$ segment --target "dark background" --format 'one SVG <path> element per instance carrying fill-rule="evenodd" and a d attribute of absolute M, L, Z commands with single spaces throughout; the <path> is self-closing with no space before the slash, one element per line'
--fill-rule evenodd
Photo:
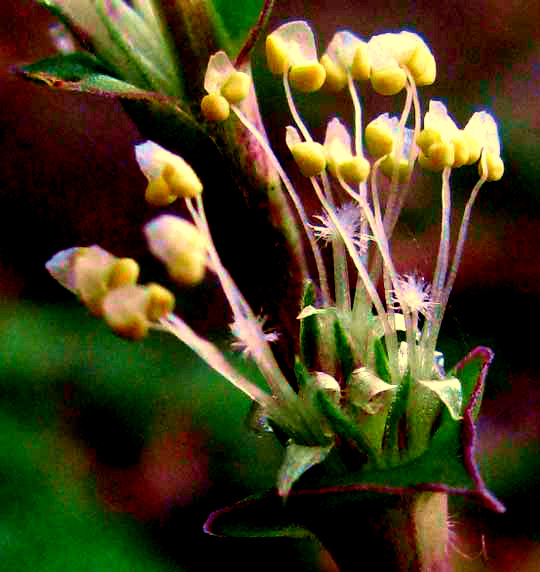
<path fill-rule="evenodd" d="M 204 537 L 199 529 L 209 511 L 272 484 L 280 453 L 273 441 L 257 441 L 243 430 L 242 421 L 248 405 L 233 389 L 207 371 L 182 348 L 158 336 L 138 348 L 112 338 L 51 279 L 42 266 L 55 251 L 75 245 L 98 243 L 118 255 L 135 256 L 153 272 L 156 267 L 145 252 L 140 227 L 154 212 L 141 202 L 145 182 L 134 161 L 132 147 L 141 137 L 118 103 L 96 97 L 56 92 L 22 81 L 9 68 L 54 53 L 47 34 L 50 15 L 30 1 L 0 1 L 0 138 L 0 374 L 5 397 L 0 483 L 9 482 L 0 492 L 25 509 L 5 508 L 6 554 L 14 554 L 10 569 L 30 569 L 20 554 L 40 553 L 43 538 L 50 546 L 50 558 L 38 560 L 33 569 L 58 571 L 62 543 L 55 549 L 58 534 L 71 530 L 70 544 L 86 543 L 89 560 L 98 552 L 118 550 L 117 560 L 133 570 L 125 553 L 145 545 L 145 558 L 164 558 L 187 570 L 203 570 L 225 558 L 233 560 L 237 569 L 270 569 L 284 565 L 313 569 L 317 551 L 292 541 L 224 540 Z M 477 109 L 487 109 L 498 119 L 506 169 L 503 179 L 482 188 L 474 213 L 464 260 L 446 316 L 440 343 L 450 366 L 478 344 L 493 347 L 496 357 L 488 381 L 480 427 L 479 461 L 489 486 L 509 508 L 504 516 L 492 515 L 474 506 L 455 502 L 457 548 L 474 558 L 460 559 L 459 570 L 534 571 L 540 558 L 539 494 L 540 397 L 538 363 L 540 212 L 539 203 L 540 81 L 539 2 L 488 1 L 410 2 L 278 2 L 271 26 L 296 17 L 311 21 L 322 47 L 336 30 L 346 28 L 366 38 L 374 34 L 407 28 L 424 36 L 439 64 L 437 83 L 421 91 L 425 104 L 430 97 L 443 99 L 460 125 Z M 400 271 L 418 270 L 429 275 L 439 235 L 439 178 L 425 176 L 410 199 L 395 240 L 395 257 Z M 262 110 L 277 146 L 288 120 L 278 82 L 256 66 Z M 58 490 L 29 503 L 35 475 L 28 467 L 31 462 L 49 475 L 68 465 L 61 493 L 72 501 L 81 530 L 63 521 L 67 510 L 58 508 Z M 212 308 L 203 314 L 182 300 L 182 308 L 210 330 L 226 322 L 220 299 L 209 282 L 197 294 Z M 328 117 L 337 111 L 347 119 L 348 103 L 322 96 L 315 107 L 307 103 L 303 109 L 316 134 L 321 134 Z M 470 172 L 452 176 L 456 221 L 476 178 Z M 26 439 L 39 443 L 48 454 L 12 463 Z M 127 539 L 112 542 L 104 531 L 102 544 L 91 544 L 96 517 L 104 529 L 122 530 Z M 366 97 L 367 117 L 388 110 L 386 99 Z M 477 557 L 484 534 L 489 559 L 486 565 Z M 250 257 L 247 247 L 235 245 L 239 256 Z M 114 569 L 80 564 L 71 569 Z M 86 495 L 98 502 L 89 510 Z M 78 492 L 68 495 L 72 482 Z M 320 569 L 332 570 L 325 560 Z M 28 470 L 28 482 L 19 477 Z"/>

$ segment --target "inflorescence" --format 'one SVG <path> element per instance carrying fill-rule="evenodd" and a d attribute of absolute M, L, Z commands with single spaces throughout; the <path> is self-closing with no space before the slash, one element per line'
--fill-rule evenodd
<path fill-rule="evenodd" d="M 119 335 L 138 340 L 149 328 L 167 331 L 176 336 L 259 405 L 265 416 L 289 436 L 295 446 L 316 447 L 316 454 L 323 457 L 333 444 L 333 432 L 313 403 L 315 393 L 324 392 L 332 402 L 357 421 L 376 465 L 394 462 L 382 453 L 384 422 L 394 394 L 406 378 L 440 396 L 444 405 L 456 419 L 460 414 L 459 381 L 446 377 L 436 345 L 443 314 L 460 264 L 473 204 L 483 183 L 500 179 L 504 172 L 496 123 L 487 112 L 474 113 L 463 129 L 458 127 L 441 101 L 431 101 L 423 118 L 417 88 L 435 82 L 436 60 L 424 40 L 409 31 L 382 34 L 365 41 L 346 31 L 336 33 L 322 56 L 318 56 L 314 36 L 306 21 L 285 23 L 266 38 L 266 60 L 271 73 L 281 77 L 293 124 L 286 129 L 286 143 L 301 174 L 308 179 L 322 211 L 311 219 L 307 216 L 300 196 L 264 135 L 240 108 L 253 87 L 250 75 L 236 69 L 223 51 L 210 58 L 203 87 L 207 92 L 201 103 L 202 116 L 209 122 L 231 121 L 234 116 L 255 139 L 282 181 L 311 249 L 316 273 L 304 296 L 298 317 L 301 342 L 296 384 L 290 383 L 279 368 L 270 345 L 280 333 L 263 331 L 264 319 L 255 315 L 220 260 L 206 218 L 200 179 L 184 160 L 150 141 L 136 146 L 135 156 L 148 182 L 145 199 L 155 206 L 166 206 L 177 199 L 185 202 L 191 220 L 168 214 L 156 217 L 144 229 L 150 251 L 165 264 L 172 279 L 183 286 L 201 282 L 207 270 L 216 273 L 233 315 L 233 346 L 254 360 L 271 390 L 266 392 L 237 372 L 218 348 L 198 335 L 172 311 L 174 300 L 171 292 L 158 285 L 137 286 L 138 266 L 134 260 L 117 258 L 97 246 L 70 249 L 57 254 L 48 264 L 49 271 Z M 391 236 L 410 186 L 414 166 L 442 173 L 442 222 L 439 248 L 431 284 L 416 274 L 399 275 L 391 255 Z M 334 92 L 348 90 L 355 113 L 352 131 L 337 116 L 329 121 L 323 142 L 315 141 L 296 108 L 293 92 L 311 93 L 323 88 Z M 479 178 L 466 205 L 452 258 L 450 241 L 451 169 L 478 164 Z M 384 113 L 364 125 L 358 85 L 369 83 L 376 93 L 389 97 L 404 92 L 405 106 L 399 118 Z M 333 251 L 333 277 L 328 275 L 320 249 L 328 247 Z M 420 437 L 410 444 L 411 455 L 419 453 L 429 437 Z M 337 339 L 348 347 L 349 366 L 340 361 Z M 384 183 L 388 188 L 386 204 L 382 205 L 379 189 Z M 350 288 L 350 262 L 356 271 L 356 287 Z M 376 286 L 382 278 L 385 293 L 382 299 Z"/>

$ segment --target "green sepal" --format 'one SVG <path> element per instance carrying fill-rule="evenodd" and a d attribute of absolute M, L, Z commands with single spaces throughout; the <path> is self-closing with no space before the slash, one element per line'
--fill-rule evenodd
<path fill-rule="evenodd" d="M 392 382 L 389 364 L 388 356 L 385 348 L 380 338 L 375 338 L 373 345 L 373 349 L 375 357 L 375 368 L 378 376 L 384 381 L 388 383 Z"/>
<path fill-rule="evenodd" d="M 355 366 L 355 362 L 353 352 L 350 344 L 349 339 L 340 322 L 337 318 L 333 324 L 336 354 L 337 359 L 339 362 L 341 373 L 341 378 L 345 384 L 349 379 Z"/>
<path fill-rule="evenodd" d="M 320 331 L 316 313 L 305 317 L 300 320 L 300 346 L 301 358 L 305 366 L 308 370 L 312 370 L 316 369 L 318 348 L 320 341 Z M 301 310 L 314 306 L 316 300 L 315 293 L 315 287 L 312 281 L 308 280 L 305 284 L 301 306 Z"/>
<path fill-rule="evenodd" d="M 315 394 L 315 404 L 328 423 L 330 427 L 338 436 L 356 447 L 361 453 L 366 455 L 368 461 L 377 464 L 377 459 L 376 454 L 368 443 L 368 441 L 361 430 L 351 418 L 323 392 L 320 391 Z"/>
<path fill-rule="evenodd" d="M 298 387 L 299 392 L 305 391 L 310 383 L 310 375 L 308 370 L 300 358 L 296 355 L 294 369 Z"/>
<path fill-rule="evenodd" d="M 322 462 L 333 447 L 333 442 L 327 446 L 307 446 L 301 445 L 291 442 L 286 446 L 285 453 L 285 457 L 280 468 L 278 475 L 278 493 L 281 497 L 286 498 L 293 484 L 309 469 L 313 466 Z"/>
<path fill-rule="evenodd" d="M 401 451 L 407 448 L 406 440 L 407 436 L 406 413 L 410 390 L 411 380 L 409 372 L 407 372 L 397 390 L 388 415 L 385 428 L 383 440 L 383 448 L 385 456 L 392 462 L 399 461 Z"/>

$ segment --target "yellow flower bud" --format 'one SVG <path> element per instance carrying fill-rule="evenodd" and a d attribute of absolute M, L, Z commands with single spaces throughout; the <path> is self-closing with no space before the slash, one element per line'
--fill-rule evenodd
<path fill-rule="evenodd" d="M 204 117 L 209 121 L 224 121 L 229 117 L 230 111 L 230 105 L 226 98 L 218 93 L 210 93 L 203 97 L 201 104 L 201 111 Z"/>
<path fill-rule="evenodd" d="M 409 70 L 414 79 L 416 84 L 419 86 L 431 85 L 435 81 L 436 75 L 436 64 L 435 59 L 427 46 L 422 42 L 418 43 L 411 56 L 405 64 Z"/>
<path fill-rule="evenodd" d="M 396 66 L 382 69 L 372 70 L 370 77 L 371 84 L 374 90 L 381 95 L 394 95 L 400 92 L 406 85 L 406 75 L 403 69 Z"/>
<path fill-rule="evenodd" d="M 326 54 L 321 57 L 321 64 L 324 68 L 326 73 L 326 77 L 324 85 L 325 88 L 332 92 L 338 92 L 343 90 L 347 84 L 347 74 L 344 68 L 338 65 Z"/>
<path fill-rule="evenodd" d="M 285 73 L 289 66 L 289 59 L 287 51 L 287 45 L 281 38 L 274 34 L 270 34 L 266 39 L 265 43 L 267 64 L 272 74 L 281 75 Z"/>
<path fill-rule="evenodd" d="M 250 76 L 243 72 L 236 71 L 229 76 L 229 77 L 221 88 L 221 95 L 231 104 L 237 104 L 247 97 L 250 88 L 251 82 Z"/>
<path fill-rule="evenodd" d="M 485 176 L 487 181 L 496 181 L 502 178 L 504 171 L 504 164 L 500 156 L 489 151 L 484 151 L 484 155 L 481 158 L 478 165 L 479 174 L 483 177 Z"/>
<path fill-rule="evenodd" d="M 358 184 L 365 181 L 368 178 L 370 170 L 370 163 L 365 158 L 356 156 L 344 162 L 339 165 L 339 172 L 342 178 L 350 185 Z"/>
<path fill-rule="evenodd" d="M 368 43 L 362 42 L 357 46 L 353 60 L 351 73 L 354 79 L 358 81 L 366 81 L 369 79 L 371 72 L 371 64 L 369 56 Z"/>
<path fill-rule="evenodd" d="M 325 169 L 326 163 L 326 157 L 324 149 L 321 144 L 314 142 L 300 142 L 291 147 L 291 152 L 302 174 L 306 177 L 313 177 L 319 174 Z"/>
<path fill-rule="evenodd" d="M 292 87 L 304 93 L 309 93 L 317 91 L 321 88 L 325 81 L 326 74 L 325 69 L 319 62 L 315 61 L 313 62 L 308 62 L 298 65 L 292 67 L 289 72 L 289 80 Z"/>
<path fill-rule="evenodd" d="M 394 178 L 393 177 L 394 171 L 396 168 L 396 159 L 393 155 L 389 155 L 381 162 L 380 167 L 381 172 L 390 179 Z M 397 179 L 399 183 L 404 183 L 408 180 L 409 172 L 408 162 L 405 158 L 401 157 L 397 163 Z"/>
<path fill-rule="evenodd" d="M 372 157 L 379 158 L 389 154 L 392 152 L 394 144 L 394 133 L 386 123 L 375 119 L 366 126 L 365 133 L 365 142 L 368 152 Z"/>

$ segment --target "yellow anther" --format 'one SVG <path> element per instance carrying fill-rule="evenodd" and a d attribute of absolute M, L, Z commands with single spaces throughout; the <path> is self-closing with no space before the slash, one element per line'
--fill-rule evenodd
<path fill-rule="evenodd" d="M 172 194 L 180 198 L 194 198 L 202 193 L 203 186 L 200 180 L 189 164 L 179 157 L 180 161 L 175 161 L 174 164 L 168 163 L 164 165 L 162 173 L 163 180 L 167 183 Z"/>
<path fill-rule="evenodd" d="M 159 176 L 149 182 L 145 192 L 145 200 L 150 204 L 154 206 L 167 206 L 176 200 L 178 197 L 171 193 L 169 186 L 162 176 Z"/>
<path fill-rule="evenodd" d="M 380 163 L 380 169 L 383 174 L 392 180 L 395 171 L 397 175 L 397 179 L 399 183 L 405 183 L 408 179 L 409 175 L 409 171 L 408 162 L 405 158 L 401 157 L 396 163 L 396 159 L 393 155 L 389 155 Z"/>
<path fill-rule="evenodd" d="M 171 277 L 178 283 L 184 285 L 195 285 L 203 279 L 206 270 L 207 250 L 207 242 L 205 236 L 192 224 L 179 217 L 171 215 L 163 215 L 145 225 L 145 233 L 150 251 L 165 264 Z"/>
<path fill-rule="evenodd" d="M 156 321 L 170 313 L 173 309 L 175 304 L 175 299 L 173 294 L 167 289 L 158 284 L 151 283 L 146 286 L 147 300 L 145 311 L 146 317 L 151 321 Z"/>
<path fill-rule="evenodd" d="M 251 79 L 249 75 L 243 72 L 236 71 L 229 76 L 229 77 L 221 88 L 221 95 L 231 104 L 237 104 L 247 97 L 251 83 Z"/>
<path fill-rule="evenodd" d="M 448 142 L 441 142 L 439 143 L 435 143 L 429 147 L 428 152 L 426 155 L 429 159 L 434 170 L 441 170 L 447 167 L 452 167 L 455 159 L 454 146 Z"/>
<path fill-rule="evenodd" d="M 469 151 L 468 140 L 466 136 L 462 130 L 459 130 L 455 136 L 451 139 L 451 143 L 454 148 L 454 161 L 452 166 L 455 168 L 468 164 L 469 160 Z"/>
<path fill-rule="evenodd" d="M 366 81 L 369 79 L 371 72 L 371 64 L 369 56 L 368 43 L 362 42 L 357 46 L 353 60 L 351 73 L 354 79 L 358 81 Z"/>
<path fill-rule="evenodd" d="M 354 157 L 349 160 L 344 162 L 339 165 L 339 172 L 342 178 L 350 185 L 358 184 L 364 182 L 368 178 L 370 170 L 370 164 L 364 157 Z"/>
<path fill-rule="evenodd" d="M 138 279 L 140 271 L 138 263 L 133 258 L 118 258 L 112 265 L 109 271 L 107 279 L 107 288 L 112 289 L 127 285 L 132 285 L 136 283 Z"/>
<path fill-rule="evenodd" d="M 436 130 L 432 128 L 426 128 L 421 131 L 418 135 L 416 139 L 416 143 L 421 150 L 426 154 L 428 153 L 428 149 L 435 143 L 440 143 L 442 140 L 440 133 Z"/>
<path fill-rule="evenodd" d="M 333 92 L 338 92 L 343 90 L 347 84 L 347 74 L 344 68 L 338 65 L 325 53 L 321 58 L 321 65 L 325 68 L 326 76 L 324 87 Z"/>
<path fill-rule="evenodd" d="M 379 158 L 391 153 L 393 149 L 395 136 L 394 133 L 386 123 L 375 119 L 366 126 L 365 133 L 365 142 L 367 150 L 372 157 Z"/>
<path fill-rule="evenodd" d="M 478 166 L 479 173 L 481 177 L 485 176 L 487 181 L 496 181 L 502 178 L 504 171 L 504 164 L 500 156 L 489 151 L 484 151 L 483 155 L 480 160 Z"/>
<path fill-rule="evenodd" d="M 436 62 L 434 57 L 430 52 L 426 59 L 426 63 L 424 71 L 420 74 L 414 77 L 415 82 L 417 86 L 422 86 L 431 85 L 435 82 L 436 76 Z"/>
<path fill-rule="evenodd" d="M 306 177 L 313 177 L 321 173 L 326 168 L 326 157 L 324 147 L 319 143 L 311 141 L 312 142 L 303 142 L 297 143 L 290 149 L 294 159 L 298 166 L 302 174 Z"/>
<path fill-rule="evenodd" d="M 118 335 L 125 338 L 133 340 L 139 340 L 146 336 L 149 326 L 149 322 L 145 314 L 147 300 L 147 293 L 145 288 L 139 285 L 128 285 L 112 290 L 108 292 L 103 302 L 103 316 L 106 322 L 113 331 Z"/>
<path fill-rule="evenodd" d="M 370 77 L 371 84 L 374 90 L 381 95 L 394 95 L 400 92 L 406 85 L 406 75 L 403 69 L 396 66 L 382 69 L 372 70 Z"/>
<path fill-rule="evenodd" d="M 104 249 L 96 246 L 85 248 L 80 248 L 76 253 L 73 265 L 73 283 L 76 291 L 80 299 L 87 307 L 91 313 L 97 316 L 102 316 L 102 302 L 109 288 L 108 284 L 111 269 L 118 259 Z"/>
<path fill-rule="evenodd" d="M 282 75 L 287 71 L 289 64 L 289 60 L 287 46 L 285 42 L 281 38 L 274 34 L 270 34 L 266 39 L 265 45 L 267 64 L 271 72 L 276 75 Z"/>
<path fill-rule="evenodd" d="M 475 137 L 467 131 L 463 129 L 463 133 L 466 139 L 469 152 L 469 157 L 467 163 L 469 165 L 476 163 L 480 158 L 482 149 L 481 145 L 477 138 Z"/>
<path fill-rule="evenodd" d="M 204 117 L 209 121 L 224 121 L 229 118 L 230 111 L 230 107 L 229 103 L 225 97 L 218 93 L 211 93 L 204 96 L 201 102 L 201 110 Z"/>
<path fill-rule="evenodd" d="M 289 79 L 291 86 L 297 90 L 305 93 L 309 93 L 317 91 L 321 88 L 324 83 L 326 75 L 325 69 L 319 62 L 315 61 L 313 62 L 308 62 L 291 67 L 289 74 Z"/>

